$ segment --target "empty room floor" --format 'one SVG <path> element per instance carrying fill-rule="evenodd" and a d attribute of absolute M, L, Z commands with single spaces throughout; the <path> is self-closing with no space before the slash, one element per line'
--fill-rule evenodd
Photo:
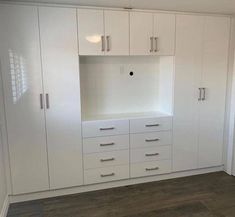
<path fill-rule="evenodd" d="M 218 172 L 207 174 L 169 180 L 116 188 L 72 195 L 33 201 L 20 203 L 11 205 L 9 210 L 8 217 L 235 217 L 235 177 L 230 176 L 223 172 Z"/>

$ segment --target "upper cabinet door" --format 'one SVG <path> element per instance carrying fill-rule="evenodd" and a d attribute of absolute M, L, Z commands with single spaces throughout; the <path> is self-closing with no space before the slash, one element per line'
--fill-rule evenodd
<path fill-rule="evenodd" d="M 173 135 L 173 170 L 176 171 L 196 169 L 198 165 L 198 138 L 199 110 L 199 100 L 198 102 L 200 82 L 201 83 L 202 60 L 203 28 L 204 20 L 202 16 L 181 15 L 177 15 L 176 22 L 176 45 L 175 68 L 174 100 Z"/>
<path fill-rule="evenodd" d="M 175 15 L 173 14 L 163 14 L 158 13 L 160 14 L 154 14 L 154 53 L 156 53 L 158 55 L 175 55 Z"/>
<path fill-rule="evenodd" d="M 51 189 L 61 188 L 81 185 L 83 181 L 82 154 L 81 127 L 80 91 L 79 72 L 76 15 L 76 9 L 61 8 L 39 7 L 39 13 L 41 40 L 43 72 L 44 76 L 44 83 L 46 98 L 46 124 L 47 132 L 48 154 L 49 163 L 50 185 Z"/>
<path fill-rule="evenodd" d="M 153 14 L 151 13 L 137 12 L 130 12 L 130 55 L 150 55 L 154 53 L 154 46 L 153 27 Z"/>
<path fill-rule="evenodd" d="M 105 29 L 106 49 L 105 50 L 106 55 L 129 55 L 129 12 L 121 11 L 116 11 L 106 10 L 108 11 L 104 11 Z"/>
<path fill-rule="evenodd" d="M 47 190 L 49 189 L 48 174 L 46 137 L 45 126 L 45 118 L 42 100 L 43 92 L 41 66 L 39 33 L 37 8 L 29 6 L 6 6 L 0 5 L 0 29 L 5 31 L 0 31 L 0 47 L 1 69 L 3 80 L 5 100 L 9 150 L 13 191 L 13 194 L 19 194 Z"/>
<path fill-rule="evenodd" d="M 230 29 L 230 19 L 225 17 L 213 17 L 205 17 L 203 48 L 203 58 L 202 81 L 201 87 L 205 88 L 203 92 L 205 93 L 205 97 L 203 96 L 204 100 L 201 101 L 200 116 L 199 149 L 199 168 L 222 165 L 223 141 L 224 117 L 225 111 L 226 89 L 228 58 L 228 53 Z M 195 36 L 194 38 L 193 44 L 195 41 Z"/>
<path fill-rule="evenodd" d="M 78 10 L 78 24 L 79 46 L 79 55 L 104 55 L 105 53 L 105 46 L 104 25 L 104 14 L 103 10 L 80 9 L 79 9 Z"/>

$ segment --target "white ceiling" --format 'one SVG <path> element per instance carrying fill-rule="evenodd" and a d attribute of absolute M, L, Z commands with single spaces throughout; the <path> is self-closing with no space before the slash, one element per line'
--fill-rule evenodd
<path fill-rule="evenodd" d="M 231 14 L 235 14 L 235 0 L 23 0 L 27 2 L 39 2 L 48 3 L 71 4 L 80 5 L 93 6 L 116 7 L 131 7 L 141 9 L 148 9 L 171 10 L 180 11 L 199 12 L 220 13 Z M 22 1 L 22 0 L 14 0 L 15 1 Z M 11 0 L 5 0 L 8 1 L 13 1 Z"/>

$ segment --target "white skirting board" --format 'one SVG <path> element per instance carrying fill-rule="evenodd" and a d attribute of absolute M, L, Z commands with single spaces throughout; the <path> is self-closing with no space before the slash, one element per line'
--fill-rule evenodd
<path fill-rule="evenodd" d="M 217 167 L 213 167 L 209 168 L 192 170 L 188 171 L 180 172 L 176 172 L 168 174 L 154 176 L 131 179 L 115 181 L 111 182 L 97 184 L 82 186 L 75 187 L 64 189 L 54 190 L 42 192 L 18 195 L 13 195 L 9 196 L 10 198 L 10 203 L 14 203 L 33 200 L 60 196 L 74 194 L 104 189 L 118 187 L 137 184 L 157 181 L 170 179 L 189 176 L 202 174 L 223 171 L 223 166 L 219 166 Z"/>
<path fill-rule="evenodd" d="M 6 196 L 2 209 L 0 212 L 0 217 L 7 217 L 8 210 L 9 208 L 9 198 L 10 197 Z"/>

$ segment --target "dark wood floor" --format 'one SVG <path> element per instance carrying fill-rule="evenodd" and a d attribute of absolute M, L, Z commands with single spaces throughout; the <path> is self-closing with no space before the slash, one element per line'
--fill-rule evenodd
<path fill-rule="evenodd" d="M 104 190 L 54 198 L 14 204 L 10 206 L 8 217 L 235 217 L 235 178 L 222 172 L 189 177 L 150 183 Z"/>

